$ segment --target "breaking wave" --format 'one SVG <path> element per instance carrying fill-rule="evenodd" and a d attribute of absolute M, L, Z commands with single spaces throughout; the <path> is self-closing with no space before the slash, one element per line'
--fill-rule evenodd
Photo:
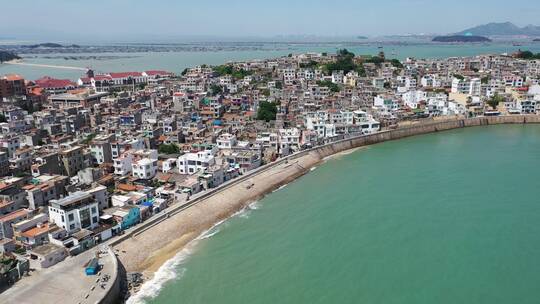
<path fill-rule="evenodd" d="M 180 279 L 186 271 L 185 267 L 178 268 L 193 254 L 199 241 L 208 239 L 219 233 L 221 231 L 220 226 L 232 218 L 237 217 L 248 218 L 251 211 L 256 210 L 260 208 L 258 201 L 254 201 L 229 217 L 216 223 L 209 229 L 200 234 L 198 237 L 189 243 L 177 254 L 171 259 L 166 262 L 160 267 L 151 280 L 144 282 L 139 291 L 129 297 L 125 304 L 140 304 L 145 303 L 145 300 L 157 297 L 158 296 L 165 283 L 166 283 L 174 279 Z"/>

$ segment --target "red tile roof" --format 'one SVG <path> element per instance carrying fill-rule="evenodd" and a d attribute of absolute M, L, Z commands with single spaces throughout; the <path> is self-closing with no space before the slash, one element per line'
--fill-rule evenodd
<path fill-rule="evenodd" d="M 0 222 L 8 222 L 17 218 L 22 217 L 26 217 L 29 213 L 29 211 L 24 209 L 20 209 L 20 210 L 15 211 L 1 217 L 0 218 Z"/>
<path fill-rule="evenodd" d="M 37 236 L 48 232 L 49 230 L 49 222 L 42 224 L 41 227 L 34 227 L 22 233 L 22 235 L 28 238 L 33 238 Z"/>
<path fill-rule="evenodd" d="M 116 78 L 116 79 L 120 78 L 135 77 L 141 77 L 142 75 L 142 73 L 138 72 L 122 72 L 118 73 L 110 73 L 110 75 L 112 78 Z"/>
<path fill-rule="evenodd" d="M 93 77 L 95 81 L 112 80 L 112 77 L 109 75 L 96 75 Z"/>
<path fill-rule="evenodd" d="M 4 78 L 5 79 L 9 81 L 14 81 L 21 80 L 25 79 L 21 76 L 16 74 L 7 74 L 9 75 L 5 75 Z"/>
<path fill-rule="evenodd" d="M 46 89 L 52 89 L 63 88 L 74 87 L 77 85 L 71 81 L 67 79 L 56 79 L 46 76 L 34 81 L 39 86 Z"/>

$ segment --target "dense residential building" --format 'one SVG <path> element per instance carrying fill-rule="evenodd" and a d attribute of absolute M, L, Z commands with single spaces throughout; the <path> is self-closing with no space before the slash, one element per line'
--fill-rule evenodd
<path fill-rule="evenodd" d="M 269 59 L 227 63 L 221 66 L 199 66 L 187 69 L 180 75 L 158 70 L 135 72 L 114 72 L 97 74 L 90 70 L 75 82 L 47 77 L 30 82 L 17 75 L 0 76 L 0 179 L 0 250 L 11 251 L 25 249 L 33 254 L 42 267 L 48 267 L 137 225 L 174 204 L 183 204 L 193 196 L 217 187 L 275 161 L 320 145 L 395 128 L 400 124 L 415 123 L 422 119 L 435 120 L 439 118 L 533 114 L 540 110 L 540 62 L 509 55 L 486 55 L 464 58 L 387 60 L 383 53 L 376 56 L 355 56 L 344 66 L 339 54 L 307 53 Z"/>

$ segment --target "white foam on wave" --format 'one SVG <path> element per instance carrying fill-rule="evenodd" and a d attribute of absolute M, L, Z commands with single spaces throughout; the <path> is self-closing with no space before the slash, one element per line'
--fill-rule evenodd
<path fill-rule="evenodd" d="M 276 192 L 283 189 L 289 185 L 287 184 L 285 184 L 281 186 L 280 187 L 273 191 L 271 192 Z"/>
<path fill-rule="evenodd" d="M 151 280 L 144 282 L 139 291 L 131 296 L 126 302 L 126 304 L 140 304 L 145 303 L 145 299 L 155 298 L 159 294 L 165 283 L 171 280 L 182 277 L 186 270 L 186 268 L 179 268 L 194 251 L 200 240 L 208 239 L 217 234 L 222 230 L 218 228 L 230 219 L 238 216 L 243 218 L 247 218 L 251 210 L 256 210 L 259 208 L 258 201 L 255 201 L 223 220 L 216 223 L 209 229 L 200 234 L 199 236 L 189 243 L 177 254 L 171 259 L 166 262 L 160 267 Z"/>
<path fill-rule="evenodd" d="M 260 206 L 259 201 L 256 201 L 252 202 L 252 203 L 248 205 L 249 209 L 254 210 L 256 210 L 260 208 Z"/>
<path fill-rule="evenodd" d="M 165 283 L 176 278 L 181 278 L 187 269 L 183 268 L 178 269 L 178 268 L 192 252 L 192 246 L 190 244 L 182 250 L 174 257 L 163 264 L 154 275 L 151 280 L 143 283 L 140 290 L 136 293 L 130 296 L 126 302 L 126 304 L 138 304 L 145 303 L 145 299 L 153 298 L 157 296 Z"/>

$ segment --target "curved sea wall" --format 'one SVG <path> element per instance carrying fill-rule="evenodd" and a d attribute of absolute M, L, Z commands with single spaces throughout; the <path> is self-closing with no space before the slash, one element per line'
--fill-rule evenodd
<path fill-rule="evenodd" d="M 378 143 L 412 136 L 468 127 L 501 124 L 517 124 L 540 123 L 540 116 L 532 115 L 520 116 L 481 117 L 466 119 L 454 119 L 442 121 L 424 121 L 393 130 L 384 131 L 374 134 L 348 138 L 297 153 L 261 167 L 249 173 L 208 192 L 186 204 L 172 207 L 161 215 L 138 226 L 110 244 L 119 256 L 120 261 L 128 272 L 142 272 L 149 279 L 165 262 L 181 252 L 188 254 L 190 249 L 188 244 L 217 223 L 224 220 L 266 194 L 296 179 L 324 160 L 324 158 L 347 150 Z"/>
<path fill-rule="evenodd" d="M 104 304 L 112 304 L 119 303 L 121 278 L 119 274 L 119 267 L 117 257 L 110 247 L 107 251 L 107 255 L 108 254 L 112 260 L 112 269 L 113 271 L 111 275 L 112 282 L 108 286 L 104 296 L 99 303 Z"/>

